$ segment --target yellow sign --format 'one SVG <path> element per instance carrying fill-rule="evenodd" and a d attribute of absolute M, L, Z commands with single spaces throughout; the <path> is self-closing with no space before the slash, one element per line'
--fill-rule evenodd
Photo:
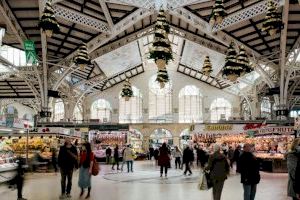
<path fill-rule="evenodd" d="M 226 131 L 231 130 L 233 129 L 233 125 L 231 124 L 221 124 L 207 125 L 206 123 L 205 127 L 205 131 Z"/>
<path fill-rule="evenodd" d="M 80 128 L 80 132 L 85 133 L 89 132 L 89 128 Z"/>

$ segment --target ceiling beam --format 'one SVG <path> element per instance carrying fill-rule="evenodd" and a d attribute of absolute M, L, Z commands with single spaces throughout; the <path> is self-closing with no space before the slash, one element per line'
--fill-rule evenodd
<path fill-rule="evenodd" d="M 105 1 L 101 0 L 99 0 L 99 2 L 104 13 L 106 19 L 108 23 L 110 29 L 112 30 L 114 25 L 113 21 L 107 6 Z"/>
<path fill-rule="evenodd" d="M 18 21 L 13 13 L 10 8 L 6 1 L 7 0 L 1 0 L 0 3 L 0 13 L 4 16 L 4 20 L 5 22 L 13 32 L 15 36 L 16 36 L 20 43 L 23 48 L 23 41 L 27 39 L 26 35 L 22 29 Z"/>
<path fill-rule="evenodd" d="M 245 8 L 226 17 L 224 19 L 221 24 L 214 25 L 212 29 L 212 32 L 217 32 L 242 22 L 246 20 L 250 19 L 258 15 L 260 15 L 266 13 L 268 9 L 268 0 L 262 0 L 264 1 L 259 1 L 258 3 L 251 6 Z M 278 7 L 282 6 L 284 2 L 284 0 L 274 0 L 275 6 Z"/>
<path fill-rule="evenodd" d="M 78 24 L 80 24 L 86 27 L 90 28 L 99 32 L 108 33 L 110 33 L 110 31 L 107 23 L 104 22 L 95 18 L 93 18 L 84 14 L 80 12 L 75 11 L 67 8 L 63 6 L 58 5 L 54 5 L 53 7 L 55 11 L 55 15 L 58 17 L 71 22 Z"/>
<path fill-rule="evenodd" d="M 129 15 L 125 18 L 115 25 L 113 31 L 109 34 L 102 33 L 97 36 L 91 40 L 87 43 L 88 48 L 88 52 L 90 53 L 111 40 L 124 31 L 129 28 L 134 24 L 146 17 L 154 13 L 152 12 L 154 11 L 150 11 L 142 9 L 139 9 Z M 61 83 L 67 75 L 74 72 L 79 67 L 72 64 L 71 65 L 71 66 L 63 72 L 63 73 L 53 86 L 52 89 L 57 90 Z M 60 64 L 58 65 L 70 65 L 75 54 L 76 54 L 76 50 L 73 52 L 62 61 L 58 63 Z"/>

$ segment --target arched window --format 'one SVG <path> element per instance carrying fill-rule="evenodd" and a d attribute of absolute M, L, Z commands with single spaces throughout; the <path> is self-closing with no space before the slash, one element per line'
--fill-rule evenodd
<path fill-rule="evenodd" d="M 120 94 L 119 98 L 119 123 L 141 123 L 142 121 L 142 95 L 139 89 L 134 86 L 132 86 L 133 93 L 133 97 L 132 97 L 127 101 L 126 102 L 124 97 L 123 99 Z"/>
<path fill-rule="evenodd" d="M 202 116 L 202 96 L 199 89 L 195 86 L 192 85 L 188 85 L 186 86 L 180 90 L 179 95 L 179 122 L 182 123 L 201 122 L 203 121 Z"/>
<path fill-rule="evenodd" d="M 149 120 L 150 122 L 163 123 L 173 122 L 172 115 L 172 85 L 171 81 L 165 84 L 165 87 L 161 89 L 159 84 L 156 80 L 156 75 L 155 75 L 150 78 L 149 85 Z"/>
<path fill-rule="evenodd" d="M 246 120 L 250 120 L 251 116 L 251 111 L 248 103 L 244 98 L 241 105 L 242 110 L 241 108 L 242 113 L 241 111 L 241 117 L 243 117 L 245 121 Z"/>
<path fill-rule="evenodd" d="M 81 107 L 77 104 L 74 109 L 73 115 L 73 119 L 76 121 L 82 121 L 83 119 L 82 111 L 82 107 Z"/>
<path fill-rule="evenodd" d="M 261 103 L 261 116 L 262 118 L 271 119 L 271 106 L 270 99 L 267 97 L 263 97 Z"/>
<path fill-rule="evenodd" d="M 12 105 L 7 105 L 4 110 L 5 115 L 9 115 L 15 117 L 13 118 L 18 118 L 18 110 Z"/>
<path fill-rule="evenodd" d="M 98 119 L 102 122 L 110 122 L 111 120 L 111 115 L 112 109 L 110 104 L 107 100 L 103 99 L 99 99 L 95 101 L 94 101 L 91 107 L 91 119 Z"/>
<path fill-rule="evenodd" d="M 211 121 L 212 123 L 216 123 L 220 120 L 228 120 L 231 115 L 232 107 L 231 105 L 226 99 L 222 98 L 218 98 L 214 100 L 211 105 Z"/>
<path fill-rule="evenodd" d="M 291 110 L 293 111 L 290 111 L 290 117 L 296 118 L 297 117 L 300 115 L 300 111 L 295 110 Z"/>
<path fill-rule="evenodd" d="M 57 100 L 56 101 L 54 107 L 53 113 L 54 113 L 53 117 L 53 121 L 56 122 L 63 120 L 64 118 L 65 111 L 64 110 L 64 104 L 62 100 L 63 99 L 59 99 Z"/>

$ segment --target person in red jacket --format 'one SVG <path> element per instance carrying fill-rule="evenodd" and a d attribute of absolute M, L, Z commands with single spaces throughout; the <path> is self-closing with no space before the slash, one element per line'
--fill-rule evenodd
<path fill-rule="evenodd" d="M 164 176 L 163 175 L 163 171 L 165 171 L 165 177 L 167 177 L 168 168 L 170 165 L 170 152 L 168 148 L 167 147 L 166 143 L 163 143 L 162 147 L 160 147 L 159 151 L 158 164 L 160 167 L 160 177 Z"/>

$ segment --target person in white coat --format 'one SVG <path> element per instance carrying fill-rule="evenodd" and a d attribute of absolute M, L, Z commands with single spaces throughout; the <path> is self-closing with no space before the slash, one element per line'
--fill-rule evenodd
<path fill-rule="evenodd" d="M 130 171 L 133 172 L 133 162 L 135 154 L 130 145 L 127 145 L 127 146 L 124 151 L 124 155 L 123 158 L 127 164 L 128 174 Z"/>

